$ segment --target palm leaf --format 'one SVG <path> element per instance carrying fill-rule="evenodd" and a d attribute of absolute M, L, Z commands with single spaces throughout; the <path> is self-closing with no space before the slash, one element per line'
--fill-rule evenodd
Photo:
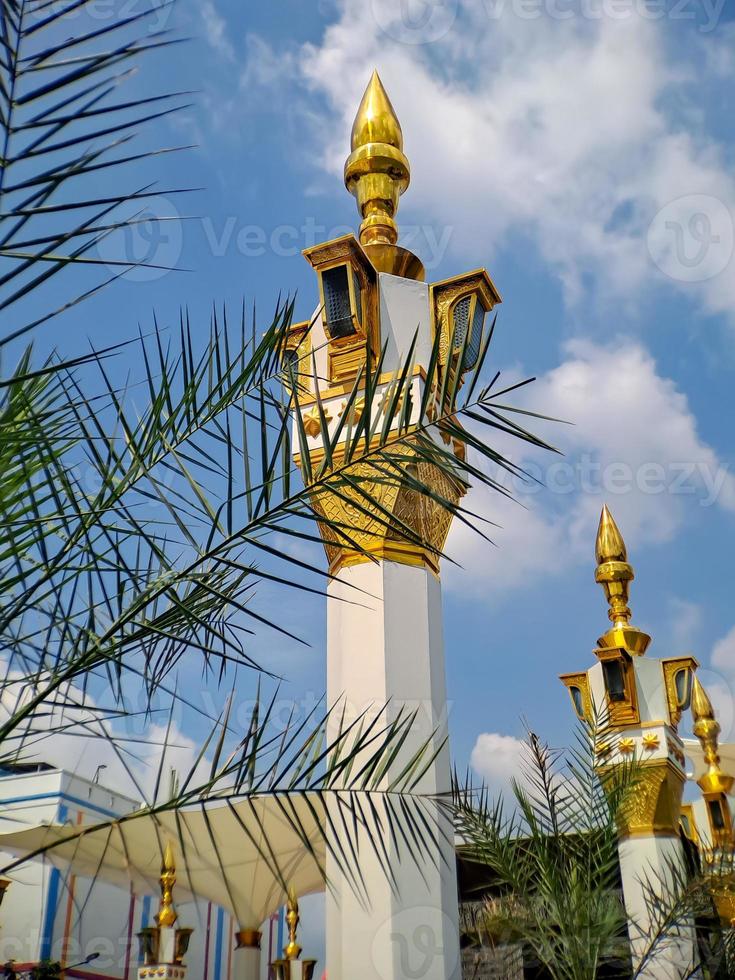
<path fill-rule="evenodd" d="M 182 93 L 147 94 L 121 100 L 117 92 L 134 74 L 130 67 L 149 54 L 178 40 L 151 27 L 151 14 L 161 15 L 160 4 L 130 16 L 115 14 L 101 26 L 93 17 L 93 0 L 79 0 L 51 5 L 34 0 L 3 0 L 0 10 L 0 248 L 4 271 L 0 284 L 0 308 L 8 324 L 0 345 L 20 336 L 81 301 L 112 277 L 106 276 L 87 288 L 69 287 L 68 299 L 39 315 L 29 316 L 23 301 L 45 293 L 44 286 L 69 267 L 128 269 L 139 262 L 134 255 L 123 255 L 118 263 L 99 257 L 96 246 L 111 235 L 132 228 L 142 220 L 157 220 L 129 213 L 129 205 L 160 193 L 152 185 L 142 189 L 121 177 L 125 167 L 134 162 L 137 168 L 163 151 L 152 145 L 128 156 L 117 151 L 141 131 L 187 106 Z"/>

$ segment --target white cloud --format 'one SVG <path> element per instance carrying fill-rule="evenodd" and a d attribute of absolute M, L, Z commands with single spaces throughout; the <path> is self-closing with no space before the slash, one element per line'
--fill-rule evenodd
<path fill-rule="evenodd" d="M 735 626 L 714 644 L 710 659 L 710 667 L 698 670 L 698 676 L 710 697 L 722 729 L 721 737 L 722 741 L 731 741 L 735 736 Z"/>
<path fill-rule="evenodd" d="M 320 44 L 307 44 L 287 56 L 287 71 L 273 72 L 280 55 L 263 43 L 249 46 L 247 74 L 290 88 L 295 78 L 331 103 L 334 112 L 310 118 L 316 160 L 336 179 L 340 175 L 356 105 L 373 66 L 378 66 L 403 124 L 408 154 L 413 163 L 413 184 L 405 207 L 421 220 L 453 227 L 452 245 L 475 262 L 514 231 L 528 236 L 563 282 L 568 301 L 575 303 L 588 296 L 591 284 L 602 300 L 634 304 L 655 281 L 685 290 L 710 312 L 731 314 L 735 292 L 731 258 L 735 187 L 724 149 L 707 131 L 705 114 L 684 111 L 687 96 L 722 73 L 723 57 L 706 53 L 703 45 L 691 45 L 685 53 L 668 46 L 667 26 L 637 16 L 530 20 L 513 15 L 512 4 L 490 18 L 486 6 L 463 0 L 452 6 L 460 13 L 436 32 L 426 27 L 433 44 L 402 43 L 401 13 L 393 0 L 341 0 L 338 19 L 326 29 Z M 664 272 L 659 271 L 648 253 L 649 244 Z"/>
<path fill-rule="evenodd" d="M 7 753 L 20 744 L 22 761 L 45 762 L 88 779 L 92 779 L 100 766 L 99 782 L 139 801 L 152 802 L 159 768 L 163 759 L 159 798 L 165 798 L 170 786 L 170 770 L 175 769 L 182 779 L 194 768 L 200 747 L 173 723 L 169 732 L 165 723 L 140 722 L 138 718 L 112 722 L 110 713 L 101 711 L 100 704 L 79 688 L 70 685 L 54 706 L 52 697 L 12 733 L 14 737 L 3 749 Z M 4 722 L 30 698 L 30 689 L 17 670 L 6 674 L 6 665 L 0 660 L 0 674 L 3 678 L 0 700 L 0 717 Z M 204 769 L 200 767 L 197 774 L 206 778 Z"/>
<path fill-rule="evenodd" d="M 470 764 L 475 772 L 482 777 L 491 793 L 506 794 L 511 791 L 512 779 L 519 779 L 526 751 L 524 742 L 514 737 L 497 733 L 481 733 L 477 738 L 471 754 Z"/>
<path fill-rule="evenodd" d="M 608 346 L 578 340 L 565 345 L 565 360 L 525 390 L 524 407 L 571 421 L 572 425 L 531 424 L 564 452 L 564 458 L 536 450 L 523 462 L 543 485 L 505 484 L 516 493 L 520 505 L 481 488 L 471 491 L 466 506 L 501 525 L 491 535 L 500 548 L 494 549 L 457 521 L 448 542 L 449 553 L 460 562 L 465 571 L 446 570 L 449 588 L 478 595 L 527 585 L 538 574 L 591 559 L 597 522 L 603 502 L 608 502 L 629 546 L 670 541 L 694 508 L 717 506 L 729 512 L 735 511 L 735 480 L 712 448 L 703 441 L 687 400 L 671 380 L 661 375 L 653 358 L 640 344 L 623 340 Z M 505 439 L 499 447 L 517 460 L 522 445 Z"/>
<path fill-rule="evenodd" d="M 205 38 L 207 42 L 219 56 L 230 62 L 235 61 L 235 53 L 234 48 L 228 36 L 227 25 L 224 19 L 217 10 L 214 0 L 202 0 L 199 6 L 199 10 Z"/>
<path fill-rule="evenodd" d="M 731 674 L 735 674 L 735 626 L 715 644 L 712 651 L 711 660 L 712 666 Z"/>
<path fill-rule="evenodd" d="M 669 611 L 668 621 L 672 624 L 671 631 L 671 644 L 674 649 L 683 651 L 694 649 L 697 645 L 704 617 L 703 607 L 699 604 L 677 596 L 671 596 L 668 601 Z"/>

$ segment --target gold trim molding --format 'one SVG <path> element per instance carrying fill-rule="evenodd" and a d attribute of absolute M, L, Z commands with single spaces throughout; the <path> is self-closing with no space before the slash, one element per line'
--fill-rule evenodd
<path fill-rule="evenodd" d="M 683 706 L 679 704 L 679 700 L 676 688 L 676 677 L 681 670 L 689 669 L 693 674 L 699 666 L 698 661 L 693 657 L 689 656 L 661 661 L 671 725 L 677 727 L 682 715 Z"/>

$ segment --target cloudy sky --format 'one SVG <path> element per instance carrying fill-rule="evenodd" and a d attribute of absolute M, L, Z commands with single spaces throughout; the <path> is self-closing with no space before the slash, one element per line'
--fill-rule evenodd
<path fill-rule="evenodd" d="M 185 200 L 163 194 L 153 203 L 158 214 L 180 216 L 154 244 L 159 264 L 178 262 L 188 273 L 137 272 L 135 291 L 124 281 L 91 301 L 84 323 L 70 323 L 64 336 L 69 351 L 92 331 L 99 341 L 130 336 L 156 311 L 160 321 L 174 320 L 183 302 L 204 331 L 212 300 L 253 301 L 269 312 L 280 292 L 298 291 L 297 320 L 308 317 L 316 302 L 316 282 L 299 252 L 310 244 L 357 228 L 357 213 L 340 180 L 352 119 L 371 71 L 377 66 L 402 123 L 413 179 L 398 216 L 404 243 L 424 259 L 431 281 L 484 265 L 503 296 L 492 366 L 509 378 L 537 376 L 523 404 L 568 422 L 538 427 L 565 455 L 519 456 L 541 483 L 514 487 L 516 504 L 479 493 L 467 503 L 498 523 L 494 548 L 458 528 L 448 546 L 461 567 L 445 571 L 445 625 L 454 758 L 500 786 L 514 765 L 524 721 L 557 745 L 569 738 L 572 714 L 557 673 L 590 666 L 596 638 L 606 628 L 605 603 L 593 580 L 594 529 L 605 499 L 623 530 L 637 574 L 632 599 L 635 622 L 654 635 L 653 655 L 696 654 L 721 708 L 725 730 L 734 735 L 731 689 L 735 689 L 735 616 L 731 599 L 735 506 L 732 379 L 735 368 L 735 127 L 735 20 L 723 0 L 283 0 L 257 5 L 234 0 L 202 0 L 159 15 L 195 40 L 166 54 L 155 87 L 197 89 L 194 106 L 168 125 L 163 141 L 197 143 L 197 150 L 165 161 L 160 187 L 203 187 Z M 324 607 L 316 601 L 280 596 L 280 611 L 312 644 L 306 649 L 269 633 L 256 638 L 256 652 L 286 677 L 281 696 L 310 702 L 324 690 Z M 182 719 L 182 745 L 192 752 L 199 732 L 194 721 Z M 237 684 L 244 705 L 252 699 L 256 680 L 242 675 Z M 149 251 L 150 239 L 106 246 Z"/>

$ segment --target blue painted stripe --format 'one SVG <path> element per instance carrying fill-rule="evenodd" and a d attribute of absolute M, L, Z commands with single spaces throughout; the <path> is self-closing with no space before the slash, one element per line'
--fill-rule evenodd
<path fill-rule="evenodd" d="M 150 895 L 148 895 L 143 897 L 142 905 L 140 925 L 141 930 L 148 927 L 150 919 L 150 912 L 152 899 Z M 138 956 L 138 962 L 143 963 L 143 955 L 142 950 L 139 949 Z"/>
<path fill-rule="evenodd" d="M 46 799 L 60 799 L 77 806 L 95 811 L 107 816 L 115 817 L 121 815 L 117 812 L 100 806 L 62 792 L 51 792 L 47 793 L 26 796 L 0 799 L 0 804 L 5 805 L 16 803 L 24 803 Z M 67 808 L 63 807 L 66 813 Z"/>
<path fill-rule="evenodd" d="M 50 873 L 41 940 L 40 956 L 41 960 L 47 960 L 51 958 L 54 928 L 61 882 L 61 872 L 53 866 Z M 68 808 L 62 804 L 58 808 L 57 818 L 59 822 L 65 822 L 68 815 Z"/>
<path fill-rule="evenodd" d="M 285 944 L 284 940 L 285 912 L 285 907 L 282 906 L 278 912 L 277 944 L 276 957 L 280 959 L 283 955 L 283 948 Z"/>
<path fill-rule="evenodd" d="M 224 912 L 222 908 L 218 908 L 217 913 L 215 948 L 215 973 L 214 980 L 221 980 L 223 944 Z"/>

